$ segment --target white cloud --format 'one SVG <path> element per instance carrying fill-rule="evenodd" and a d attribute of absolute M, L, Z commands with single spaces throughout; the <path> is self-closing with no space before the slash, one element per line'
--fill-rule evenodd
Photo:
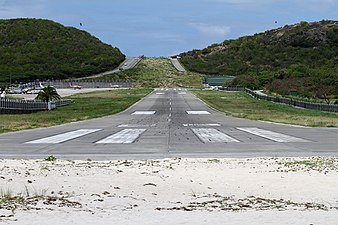
<path fill-rule="evenodd" d="M 223 25 L 213 25 L 201 23 L 190 23 L 190 27 L 191 26 L 204 35 L 212 37 L 223 37 L 229 34 L 231 29 L 230 28 L 229 26 Z"/>
<path fill-rule="evenodd" d="M 325 10 L 330 8 L 336 5 L 334 4 L 337 4 L 337 1 L 333 0 L 296 0 L 296 4 L 297 2 L 300 6 L 314 10 Z"/>

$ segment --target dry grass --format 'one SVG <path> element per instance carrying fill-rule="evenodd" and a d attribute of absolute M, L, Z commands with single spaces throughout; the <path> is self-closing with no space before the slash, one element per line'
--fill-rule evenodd
<path fill-rule="evenodd" d="M 188 87 L 197 88 L 201 87 L 202 75 L 197 73 L 191 72 L 181 73 L 177 71 L 171 63 L 169 59 L 165 58 L 146 58 L 141 60 L 139 64 L 135 68 L 118 73 L 109 75 L 102 77 L 105 79 L 113 79 L 117 80 L 122 79 L 132 80 L 136 87 L 154 87 L 152 88 L 161 87 Z"/>

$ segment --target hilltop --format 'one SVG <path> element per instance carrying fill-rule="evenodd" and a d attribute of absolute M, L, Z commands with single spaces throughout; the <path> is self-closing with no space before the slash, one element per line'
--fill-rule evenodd
<path fill-rule="evenodd" d="M 288 94 L 290 90 L 296 90 L 301 94 L 308 97 L 318 94 L 319 90 L 324 90 L 337 94 L 338 90 L 338 21 L 322 21 L 309 23 L 305 22 L 268 31 L 250 36 L 242 37 L 236 40 L 227 40 L 219 44 L 214 44 L 202 50 L 194 50 L 181 54 L 181 62 L 189 70 L 206 74 L 212 74 L 233 75 L 238 76 L 231 85 L 243 85 L 252 88 L 262 88 L 264 87 L 282 94 Z"/>
<path fill-rule="evenodd" d="M 72 27 L 66 27 L 58 23 L 49 20 L 37 19 L 12 19 L 8 20 L 0 20 L 0 82 L 7 82 L 11 79 L 12 81 L 28 81 L 38 79 L 60 79 L 85 76 L 110 70 L 117 67 L 125 58 L 119 49 L 103 43 L 98 39 L 86 32 Z"/>

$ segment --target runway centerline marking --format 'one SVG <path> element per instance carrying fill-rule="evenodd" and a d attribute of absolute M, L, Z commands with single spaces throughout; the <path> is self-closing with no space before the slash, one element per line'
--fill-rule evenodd
<path fill-rule="evenodd" d="M 273 141 L 282 143 L 285 142 L 310 142 L 310 141 L 303 139 L 287 135 L 271 131 L 258 128 L 237 128 L 237 129 L 251 134 L 265 138 Z"/>
<path fill-rule="evenodd" d="M 118 132 L 101 140 L 96 142 L 98 144 L 129 144 L 134 142 L 140 135 L 146 131 L 146 129 L 125 129 L 123 130 Z"/>
<path fill-rule="evenodd" d="M 237 140 L 217 130 L 213 128 L 192 128 L 192 130 L 198 137 L 202 142 L 207 143 L 222 143 L 237 142 L 241 142 Z"/>
<path fill-rule="evenodd" d="M 187 111 L 186 110 L 187 114 L 192 115 L 207 115 L 211 114 L 207 111 Z"/>
<path fill-rule="evenodd" d="M 218 124 L 183 124 L 184 127 L 219 127 L 222 125 Z"/>
<path fill-rule="evenodd" d="M 65 133 L 52 136 L 36 140 L 28 142 L 25 143 L 29 144 L 41 144 L 45 143 L 56 144 L 61 143 L 89 134 L 102 130 L 100 129 L 81 129 L 77 130 Z"/>
<path fill-rule="evenodd" d="M 130 115 L 152 115 L 156 113 L 156 111 L 135 111 L 135 112 Z"/>

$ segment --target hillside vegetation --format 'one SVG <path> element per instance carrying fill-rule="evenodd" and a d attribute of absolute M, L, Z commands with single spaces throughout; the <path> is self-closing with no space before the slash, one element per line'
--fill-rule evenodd
<path fill-rule="evenodd" d="M 220 44 L 214 44 L 202 50 L 195 50 L 179 55 L 182 57 L 181 61 L 188 70 L 209 74 L 234 75 L 238 77 L 229 85 L 241 85 L 255 89 L 266 87 L 265 88 L 283 95 L 289 94 L 290 90 L 295 90 L 305 97 L 326 97 L 329 95 L 338 95 L 338 21 L 323 21 L 311 23 L 303 22 L 292 26 L 287 26 L 251 36 L 242 37 L 236 40 L 227 40 Z"/>
<path fill-rule="evenodd" d="M 11 79 L 12 81 L 28 81 L 38 79 L 60 79 L 74 77 L 79 77 L 102 72 L 115 68 L 125 59 L 125 56 L 121 53 L 119 49 L 103 43 L 98 39 L 86 32 L 70 27 L 65 27 L 58 23 L 52 21 L 39 19 L 12 19 L 10 20 L 0 20 L 0 82 L 7 82 Z"/>
<path fill-rule="evenodd" d="M 135 87 L 154 87 L 152 88 L 161 87 L 201 87 L 202 78 L 203 76 L 201 74 L 193 72 L 181 73 L 176 70 L 168 58 L 143 58 L 137 66 L 132 69 L 127 70 L 116 73 L 102 77 L 99 79 L 129 80 L 133 82 Z"/>

